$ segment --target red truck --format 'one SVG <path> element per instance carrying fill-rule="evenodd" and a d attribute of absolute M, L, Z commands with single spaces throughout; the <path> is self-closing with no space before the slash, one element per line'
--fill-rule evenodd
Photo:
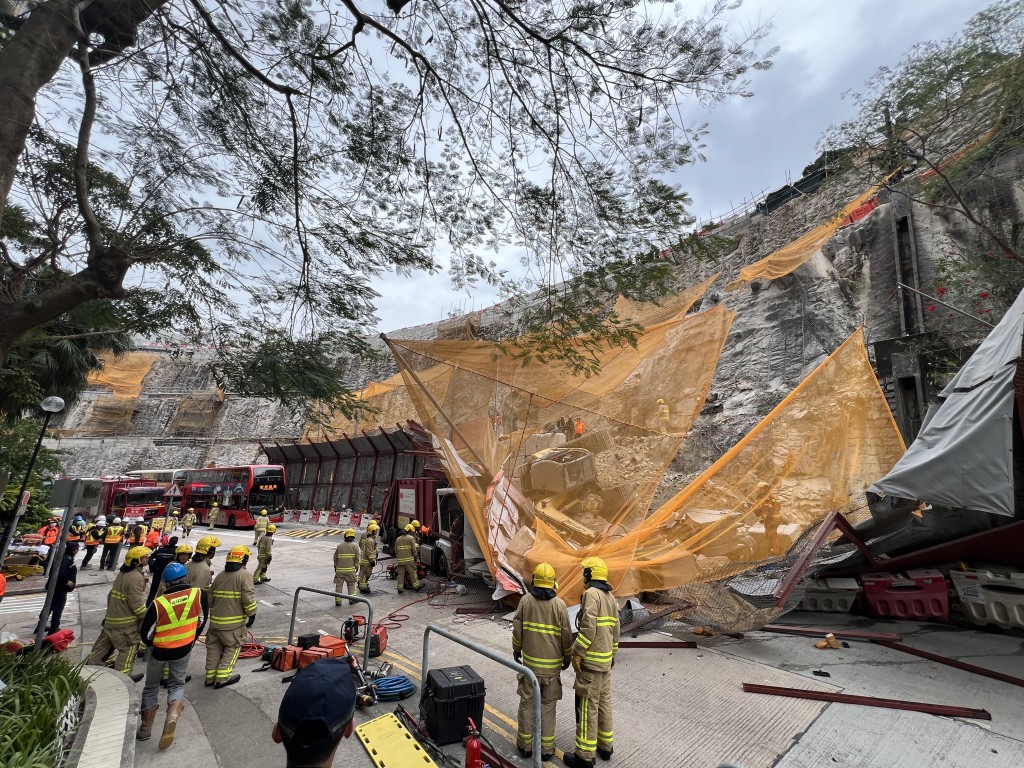
<path fill-rule="evenodd" d="M 420 545 L 420 559 L 424 566 L 436 573 L 445 576 L 467 573 L 466 553 L 468 548 L 471 553 L 479 549 L 454 490 L 446 485 L 445 481 L 425 477 L 395 479 L 385 494 L 380 521 L 384 553 L 394 554 L 395 541 L 412 520 L 419 520 L 424 531 Z"/>

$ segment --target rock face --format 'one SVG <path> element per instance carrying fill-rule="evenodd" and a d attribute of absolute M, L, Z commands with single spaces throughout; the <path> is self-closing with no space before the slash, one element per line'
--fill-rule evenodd
<path fill-rule="evenodd" d="M 898 190 L 880 192 L 877 207 L 861 220 L 838 231 L 811 259 L 790 274 L 772 281 L 759 280 L 734 292 L 724 288 L 745 266 L 763 258 L 831 217 L 864 189 L 839 179 L 766 215 L 755 213 L 724 222 L 719 230 L 735 240 L 737 248 L 719 263 L 679 264 L 678 285 L 690 286 L 717 272 L 722 273 L 703 298 L 700 310 L 723 301 L 737 313 L 706 404 L 654 498 L 655 507 L 726 452 L 862 323 L 883 386 L 906 441 L 912 438 L 939 381 L 921 364 L 921 342 L 950 328 L 947 316 L 939 323 L 925 300 L 896 288 L 899 281 L 931 294 L 935 289 L 935 265 L 954 244 L 970 244 L 970 234 L 957 216 L 912 200 Z M 202 351 L 188 358 L 161 354 L 143 380 L 140 398 L 115 404 L 110 393 L 96 387 L 57 424 L 63 436 L 50 444 L 66 451 L 64 462 L 67 473 L 88 475 L 140 468 L 194 467 L 210 463 L 247 463 L 262 460 L 261 445 L 300 439 L 305 426 L 274 402 L 219 395 L 210 379 Z M 514 334 L 516 313 L 510 303 L 458 318 L 388 333 L 395 338 L 503 338 Z M 991 192 L 1022 221 L 1024 151 L 1005 157 L 999 165 L 1007 185 Z M 386 361 L 347 361 L 346 379 L 357 382 L 384 379 L 396 370 Z M 975 342 L 985 330 L 965 319 L 959 329 L 967 342 Z"/>

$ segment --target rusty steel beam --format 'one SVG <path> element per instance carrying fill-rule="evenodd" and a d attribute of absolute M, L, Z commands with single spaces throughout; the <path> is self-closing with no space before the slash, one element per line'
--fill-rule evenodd
<path fill-rule="evenodd" d="M 618 647 L 620 650 L 626 648 L 698 648 L 697 642 L 692 641 L 674 640 L 672 641 L 642 641 L 620 642 Z"/>
<path fill-rule="evenodd" d="M 673 613 L 678 612 L 693 607 L 689 601 L 676 601 L 675 603 L 659 611 L 651 613 L 649 616 L 639 619 L 625 626 L 620 628 L 620 634 L 624 634 L 633 632 L 657 620 L 665 617 Z"/>
<path fill-rule="evenodd" d="M 1024 679 L 1019 678 L 957 660 L 905 645 L 901 643 L 884 640 L 872 640 L 873 643 L 889 649 L 902 652 L 975 674 L 1008 683 L 1017 686 L 1024 687 Z"/>
<path fill-rule="evenodd" d="M 900 642 L 903 637 L 894 633 L 880 633 L 852 630 L 834 629 L 799 626 L 769 624 L 762 627 L 764 631 L 805 636 L 822 637 L 831 632 L 838 639 L 862 641 L 875 641 Z"/>
<path fill-rule="evenodd" d="M 826 691 L 820 691 L 773 686 L 750 683 L 742 683 L 742 689 L 746 692 L 838 703 L 842 703 L 919 712 L 945 716 L 992 720 L 991 714 L 985 710 L 949 705 L 862 696 Z"/>
<path fill-rule="evenodd" d="M 783 607 L 797 585 L 803 577 L 812 559 L 825 545 L 836 524 L 836 519 L 839 515 L 838 511 L 833 508 L 823 519 L 803 550 L 797 557 L 790 569 L 780 581 L 773 594 L 776 599 L 776 606 Z"/>

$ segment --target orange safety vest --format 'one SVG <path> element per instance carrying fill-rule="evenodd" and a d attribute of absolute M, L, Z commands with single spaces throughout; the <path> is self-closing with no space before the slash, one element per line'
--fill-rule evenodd
<path fill-rule="evenodd" d="M 47 545 L 51 545 L 55 544 L 59 534 L 59 529 L 48 526 L 45 526 L 39 530 L 38 534 L 43 537 L 43 543 Z"/>
<path fill-rule="evenodd" d="M 146 538 L 145 542 L 145 546 L 151 548 L 156 546 L 160 539 L 160 531 L 153 529 L 155 530 L 150 531 Z"/>
<path fill-rule="evenodd" d="M 189 590 L 158 597 L 154 600 L 157 614 L 154 635 L 152 645 L 157 648 L 172 649 L 189 645 L 195 640 L 201 611 L 200 590 L 196 588 L 189 588 Z"/>
<path fill-rule="evenodd" d="M 84 524 L 72 523 L 69 529 L 67 540 L 69 542 L 79 542 L 83 538 L 85 529 Z"/>
<path fill-rule="evenodd" d="M 104 544 L 117 544 L 121 543 L 123 536 L 123 527 L 113 525 L 107 528 Z"/>

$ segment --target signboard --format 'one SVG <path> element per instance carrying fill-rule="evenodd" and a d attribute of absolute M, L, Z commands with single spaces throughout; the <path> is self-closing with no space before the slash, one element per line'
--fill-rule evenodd
<path fill-rule="evenodd" d="M 98 480 L 81 480 L 80 492 L 76 507 L 97 507 L 102 492 L 103 482 Z M 75 480 L 71 479 L 61 479 L 55 481 L 52 488 L 50 502 L 53 507 L 67 507 L 70 501 L 71 490 Z"/>
<path fill-rule="evenodd" d="M 398 515 L 413 519 L 417 518 L 416 511 L 416 493 L 415 488 L 400 488 L 398 495 Z"/>
<path fill-rule="evenodd" d="M 179 498 L 183 495 L 180 489 L 177 485 L 173 485 L 164 493 L 164 498 Z"/>

